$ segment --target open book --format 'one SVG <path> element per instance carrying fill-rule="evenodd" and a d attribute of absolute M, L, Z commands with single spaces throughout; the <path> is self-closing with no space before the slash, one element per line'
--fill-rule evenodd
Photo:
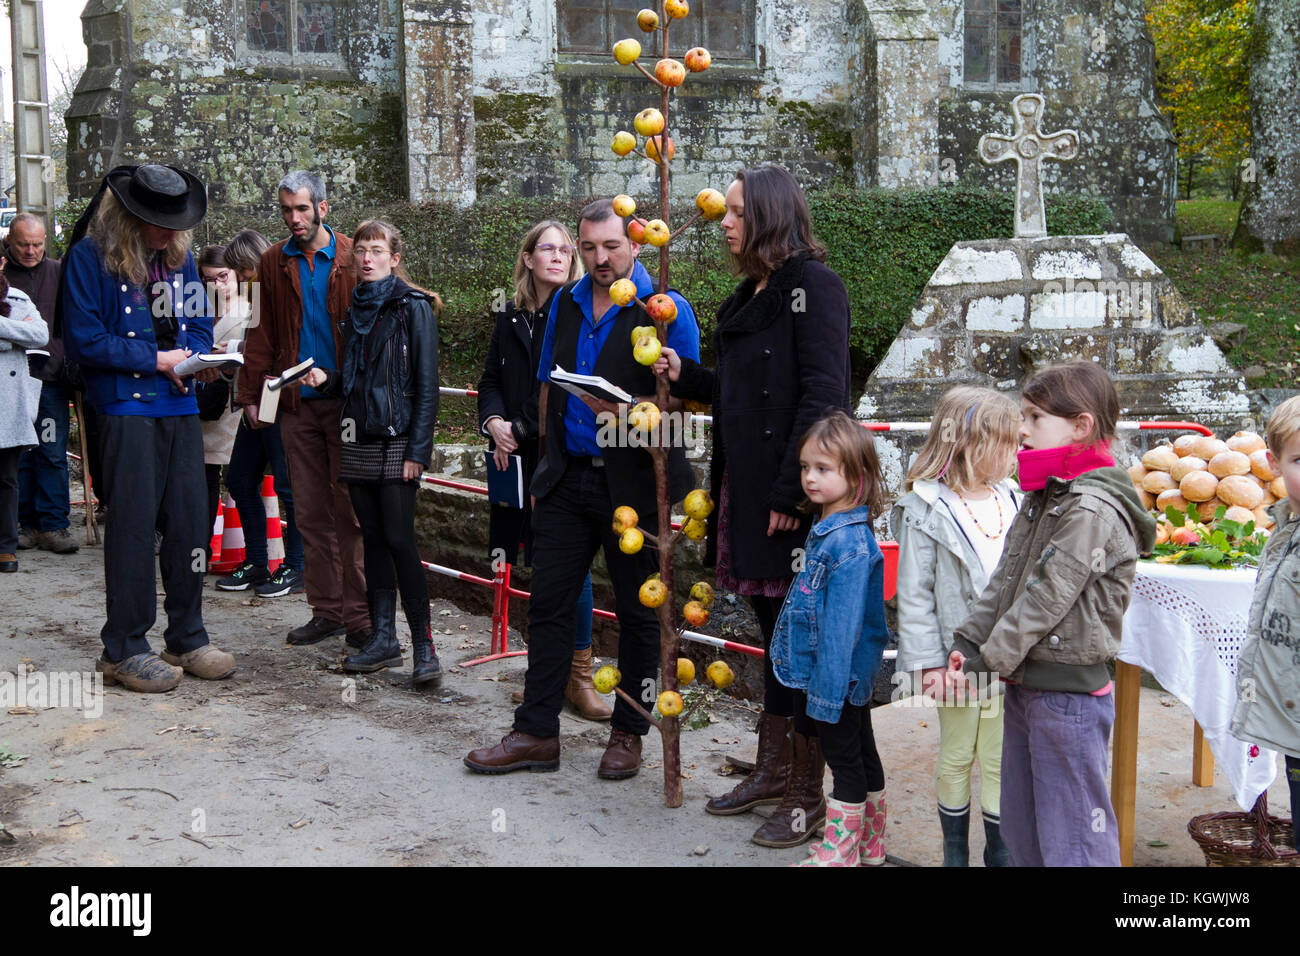
<path fill-rule="evenodd" d="M 214 368 L 224 371 L 229 371 L 244 365 L 244 358 L 242 354 L 235 352 L 233 353 L 214 353 L 210 354 L 198 353 L 192 355 L 177 365 L 174 370 L 177 376 L 181 378 L 193 375 L 201 371 Z"/>
<path fill-rule="evenodd" d="M 612 403 L 633 403 L 634 397 L 622 389 L 600 376 L 584 375 L 566 372 L 557 364 L 550 374 L 550 381 L 558 385 L 579 398 L 585 396 Z"/>
<path fill-rule="evenodd" d="M 264 380 L 257 418 L 264 423 L 274 422 L 276 418 L 280 391 L 285 387 L 301 380 L 314 365 L 314 359 L 310 357 L 301 363 L 286 370 L 278 376 Z"/>

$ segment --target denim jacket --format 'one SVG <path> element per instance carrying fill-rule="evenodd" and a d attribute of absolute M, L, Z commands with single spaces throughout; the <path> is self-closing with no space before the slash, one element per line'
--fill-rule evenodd
<path fill-rule="evenodd" d="M 827 723 L 837 723 L 845 700 L 858 707 L 869 702 L 888 638 L 883 595 L 883 558 L 871 529 L 869 510 L 863 506 L 822 519 L 813 525 L 807 540 L 803 567 L 788 591 L 770 646 L 775 677 L 786 686 L 807 692 L 806 714 L 811 718 Z"/>

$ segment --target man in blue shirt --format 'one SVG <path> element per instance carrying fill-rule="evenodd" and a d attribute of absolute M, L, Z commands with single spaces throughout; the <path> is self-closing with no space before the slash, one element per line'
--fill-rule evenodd
<path fill-rule="evenodd" d="M 601 376 L 640 400 L 654 397 L 656 382 L 653 372 L 632 358 L 631 329 L 653 323 L 638 300 L 620 308 L 611 301 L 610 288 L 618 279 L 631 278 L 642 301 L 656 291 L 651 277 L 636 259 L 640 247 L 626 236 L 626 221 L 615 214 L 609 199 L 584 207 L 576 230 L 587 275 L 554 295 L 541 351 L 538 376 L 543 383 L 539 409 L 544 453 L 533 478 L 534 568 L 529 613 L 529 651 L 523 703 L 515 712 L 514 729 L 495 747 L 472 751 L 464 760 L 472 771 L 497 774 L 525 768 L 553 770 L 559 766 L 559 716 L 570 671 L 577 599 L 593 557 L 601 548 L 615 593 L 620 632 L 619 655 L 622 688 L 651 708 L 659 660 L 659 626 L 655 612 L 640 603 L 637 590 L 658 567 L 658 556 L 649 546 L 632 555 L 622 553 L 611 524 L 614 508 L 627 504 L 637 509 L 641 527 L 654 534 L 657 520 L 653 458 L 638 440 L 628 441 L 628 429 L 602 427 L 597 413 L 625 415 L 627 408 L 572 395 L 550 381 L 552 369 Z M 597 774 L 605 779 L 624 779 L 638 773 L 642 739 L 650 724 L 619 697 L 611 718 L 611 734 Z M 666 326 L 667 345 L 698 359 L 699 329 L 692 307 L 679 293 L 668 291 L 677 307 L 677 319 Z M 678 441 L 668 451 L 670 500 L 679 502 L 694 484 L 678 431 Z M 674 401 L 665 411 L 682 413 Z"/>

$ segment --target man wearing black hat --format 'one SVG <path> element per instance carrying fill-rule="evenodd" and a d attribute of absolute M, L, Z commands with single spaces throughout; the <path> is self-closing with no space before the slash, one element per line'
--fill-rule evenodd
<path fill-rule="evenodd" d="M 201 603 L 207 529 L 202 441 L 194 395 L 174 370 L 189 354 L 212 349 L 212 318 L 189 246 L 189 232 L 206 214 L 206 191 L 200 180 L 175 166 L 121 166 L 112 170 L 76 230 L 65 260 L 58 305 L 67 356 L 81 365 L 88 397 L 101 417 L 102 480 L 112 501 L 107 518 L 104 547 L 107 619 L 100 633 L 105 649 L 96 666 L 106 680 L 141 692 L 173 689 L 184 672 L 207 679 L 227 678 L 235 669 L 234 657 L 211 646 L 202 620 Z M 168 621 L 162 658 L 153 653 L 146 637 L 156 618 L 154 528 L 164 533 L 160 559 Z"/>

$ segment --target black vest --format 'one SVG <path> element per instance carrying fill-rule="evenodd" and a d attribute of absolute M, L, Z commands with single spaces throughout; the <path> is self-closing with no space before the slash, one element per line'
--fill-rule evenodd
<path fill-rule="evenodd" d="M 641 525 L 656 534 L 657 519 L 653 461 L 647 449 L 621 443 L 601 448 L 611 495 L 611 508 L 629 504 L 639 513 Z M 632 352 L 631 330 L 640 325 L 654 325 L 643 307 L 635 301 L 622 309 L 610 320 L 614 323 L 591 373 L 604 378 L 636 397 L 655 395 L 656 379 L 651 369 L 636 362 Z M 569 393 L 553 385 L 548 398 L 545 451 L 529 490 L 540 500 L 553 489 L 565 470 L 568 458 L 564 414 Z M 568 370 L 576 369 L 577 342 L 585 317 L 572 296 L 572 284 L 559 290 L 553 344 L 552 363 Z M 680 502 L 696 483 L 678 433 L 675 445 L 668 450 L 669 501 Z M 623 437 L 631 431 L 619 428 L 618 434 Z"/>

